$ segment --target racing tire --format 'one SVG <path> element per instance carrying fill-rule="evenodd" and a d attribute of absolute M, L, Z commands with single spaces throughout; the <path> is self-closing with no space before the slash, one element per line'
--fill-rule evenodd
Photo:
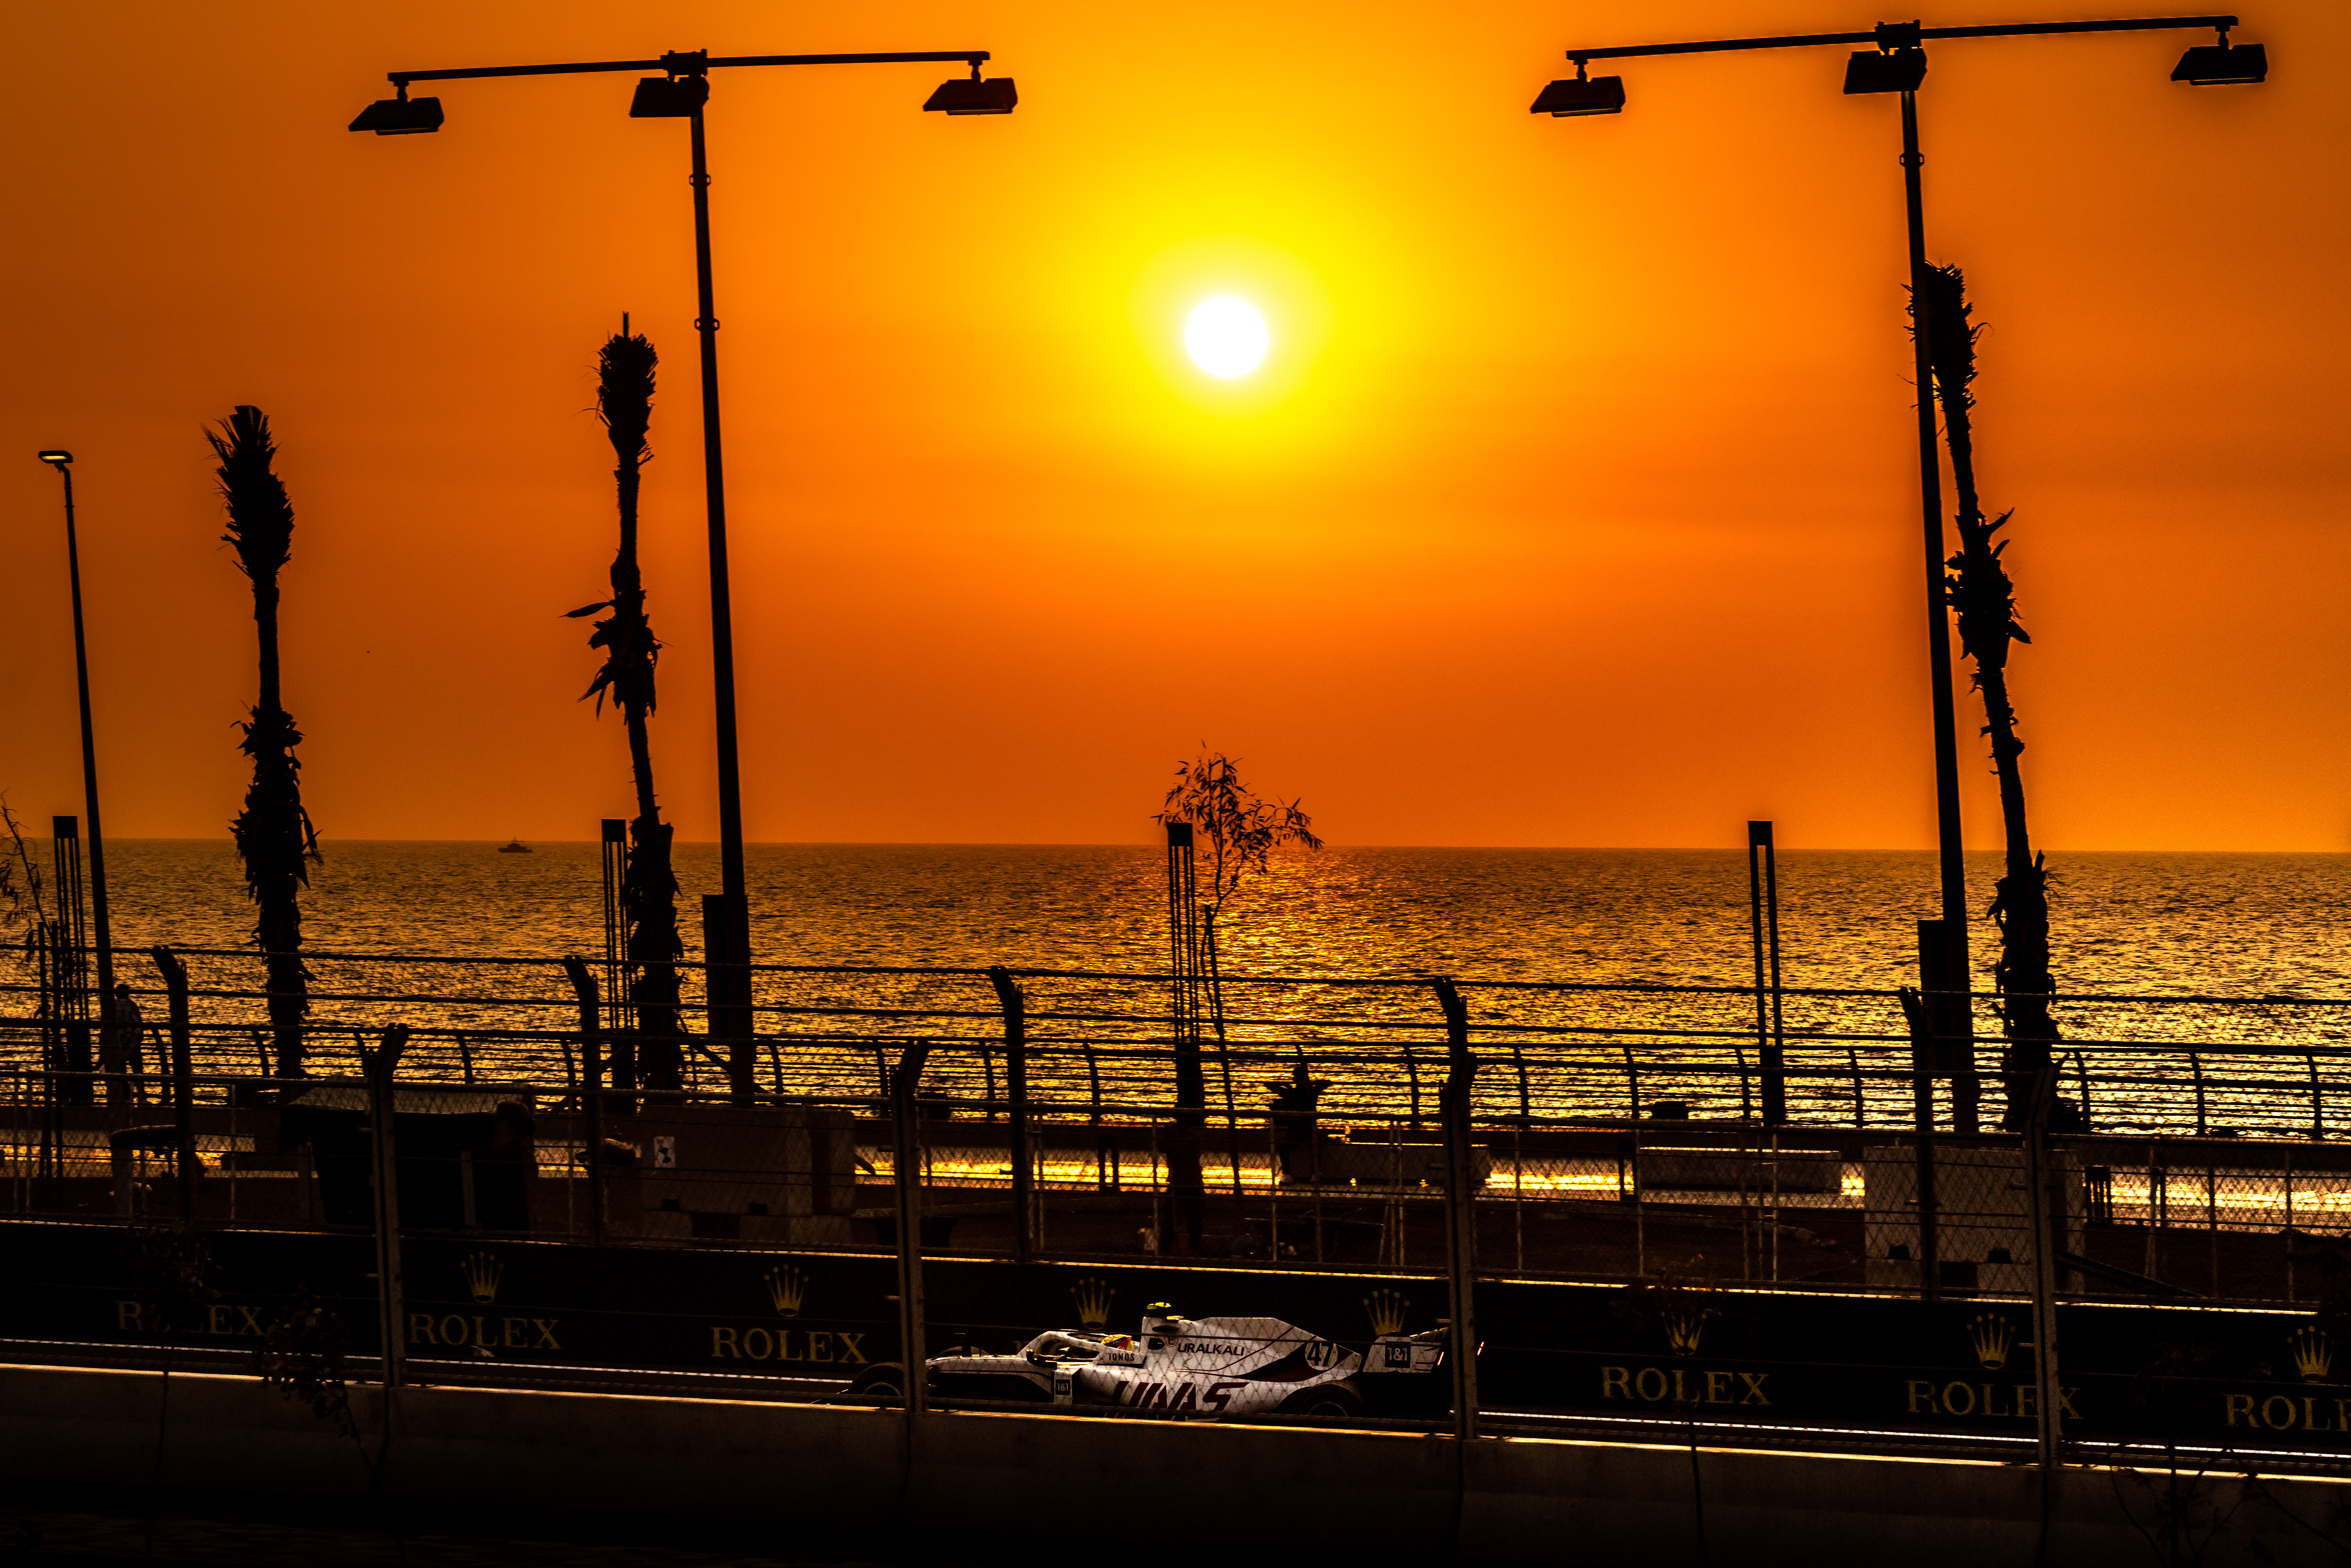
<path fill-rule="evenodd" d="M 1361 1391 L 1351 1378 L 1314 1385 L 1293 1394 L 1278 1407 L 1278 1414 L 1316 1416 L 1326 1418 L 1356 1418 L 1364 1416 L 1366 1407 Z"/>
<path fill-rule="evenodd" d="M 860 1372 L 841 1392 L 843 1396 L 878 1398 L 893 1404 L 903 1402 L 906 1383 L 904 1369 L 897 1363 L 883 1363 L 870 1365 Z"/>

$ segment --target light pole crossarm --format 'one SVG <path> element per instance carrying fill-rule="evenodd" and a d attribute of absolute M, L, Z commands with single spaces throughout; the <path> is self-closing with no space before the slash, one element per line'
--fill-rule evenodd
<path fill-rule="evenodd" d="M 646 59 L 483 68 L 469 68 L 388 73 L 387 79 L 402 89 L 411 82 L 575 74 L 636 72 L 668 69 L 679 59 L 693 58 L 705 68 L 764 66 L 935 63 L 962 62 L 975 68 L 993 57 L 987 50 L 781 55 L 709 57 L 674 56 Z"/>
<path fill-rule="evenodd" d="M 2212 28 L 2224 33 L 2239 25 L 2234 16 L 2197 16 L 2135 19 L 1986 25 L 1941 27 L 1914 27 L 1890 24 L 1889 32 L 1898 27 L 1903 36 L 1925 39 Z M 1863 31 L 1587 48 L 1570 48 L 1566 57 L 1576 61 L 1701 53 L 1879 43 L 1879 31 Z"/>

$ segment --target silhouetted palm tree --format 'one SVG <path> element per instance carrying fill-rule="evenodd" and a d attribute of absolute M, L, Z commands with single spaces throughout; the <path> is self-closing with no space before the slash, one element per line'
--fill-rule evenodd
<path fill-rule="evenodd" d="M 259 689 L 241 747 L 253 762 L 253 779 L 232 831 L 244 867 L 249 895 L 258 909 L 256 941 L 264 953 L 277 1076 L 302 1075 L 309 974 L 300 956 L 301 916 L 298 896 L 310 862 L 319 859 L 317 832 L 301 801 L 296 748 L 302 737 L 281 702 L 277 573 L 289 559 L 294 517 L 284 486 L 271 469 L 276 451 L 266 415 L 257 407 L 240 405 L 208 441 L 219 460 L 217 476 L 230 520 L 225 539 L 236 549 L 239 567 L 252 582 L 258 640 Z"/>
<path fill-rule="evenodd" d="M 621 541 L 610 572 L 613 598 L 568 613 L 574 619 L 609 609 L 611 615 L 596 622 L 590 646 L 605 650 L 605 662 L 584 696 L 597 697 L 599 712 L 608 690 L 626 725 L 637 803 L 622 887 L 626 956 L 633 977 L 631 995 L 641 1037 L 644 1088 L 673 1091 L 683 1087 L 682 1027 L 676 961 L 684 952 L 675 904 L 678 887 L 672 862 L 672 828 L 661 820 L 650 752 L 649 720 L 655 708 L 655 668 L 660 644 L 649 627 L 637 554 L 641 469 L 651 457 L 648 435 L 658 356 L 646 336 L 629 334 L 624 316 L 622 331 L 610 339 L 600 352 L 598 409 L 615 453 Z"/>
<path fill-rule="evenodd" d="M 2002 1070 L 2007 1091 L 2004 1125 L 2020 1129 L 2028 1113 L 2027 1095 L 2038 1072 L 2049 1063 L 2059 1032 L 2048 999 L 2053 988 L 2046 865 L 2031 845 L 2021 759 L 2024 748 L 2006 677 L 2010 644 L 2032 641 L 2016 618 L 2013 587 L 2001 559 L 2008 541 L 1996 538 L 2014 512 L 1988 520 L 1980 507 L 1974 470 L 1970 415 L 1977 334 L 1960 268 L 1946 266 L 1928 273 L 1930 360 L 1957 489 L 1959 549 L 1947 562 L 1946 590 L 1985 710 L 1986 727 L 1998 780 L 2004 831 L 2004 873 L 1997 882 L 1991 914 L 2001 941 L 1994 979 L 2007 1045 Z"/>

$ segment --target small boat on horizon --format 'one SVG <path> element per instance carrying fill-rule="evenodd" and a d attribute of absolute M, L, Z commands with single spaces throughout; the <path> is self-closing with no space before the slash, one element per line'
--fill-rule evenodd
<path fill-rule="evenodd" d="M 526 853 L 536 852 L 517 837 L 510 840 L 508 843 L 499 847 L 497 852 L 507 853 Z"/>

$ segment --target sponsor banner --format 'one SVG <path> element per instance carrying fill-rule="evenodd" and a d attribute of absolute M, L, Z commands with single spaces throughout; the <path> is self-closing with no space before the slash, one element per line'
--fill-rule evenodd
<path fill-rule="evenodd" d="M 1478 1285 L 1480 1401 L 1488 1409 L 2030 1436 L 2037 1391 L 2027 1307 L 2013 1299 L 1911 1299 L 1688 1286 L 1667 1289 L 1486 1280 Z M 623 1247 L 419 1234 L 404 1239 L 402 1337 L 411 1356 L 850 1380 L 862 1366 L 897 1360 L 894 1260 L 888 1255 Z M 2351 1452 L 2351 1334 L 2301 1312 L 2101 1302 L 2061 1305 L 2061 1409 L 2069 1436 Z M 1446 1312 L 1440 1279 L 1143 1263 L 1030 1263 L 942 1255 L 925 1260 L 927 1353 L 1014 1351 L 1044 1328 L 1132 1333 L 1155 1301 L 1191 1316 L 1270 1316 L 1318 1335 L 1330 1354 L 1374 1355 L 1374 1337 L 1434 1329 Z M 114 1343 L 154 1337 L 162 1326 L 150 1249 L 158 1231 L 23 1221 L 0 1227 L 0 1334 L 21 1339 Z M 372 1355 L 379 1343 L 371 1239 L 360 1232 L 202 1232 L 207 1291 L 183 1308 L 183 1339 L 220 1348 L 258 1348 L 271 1325 L 306 1291 L 342 1314 L 353 1354 Z"/>

